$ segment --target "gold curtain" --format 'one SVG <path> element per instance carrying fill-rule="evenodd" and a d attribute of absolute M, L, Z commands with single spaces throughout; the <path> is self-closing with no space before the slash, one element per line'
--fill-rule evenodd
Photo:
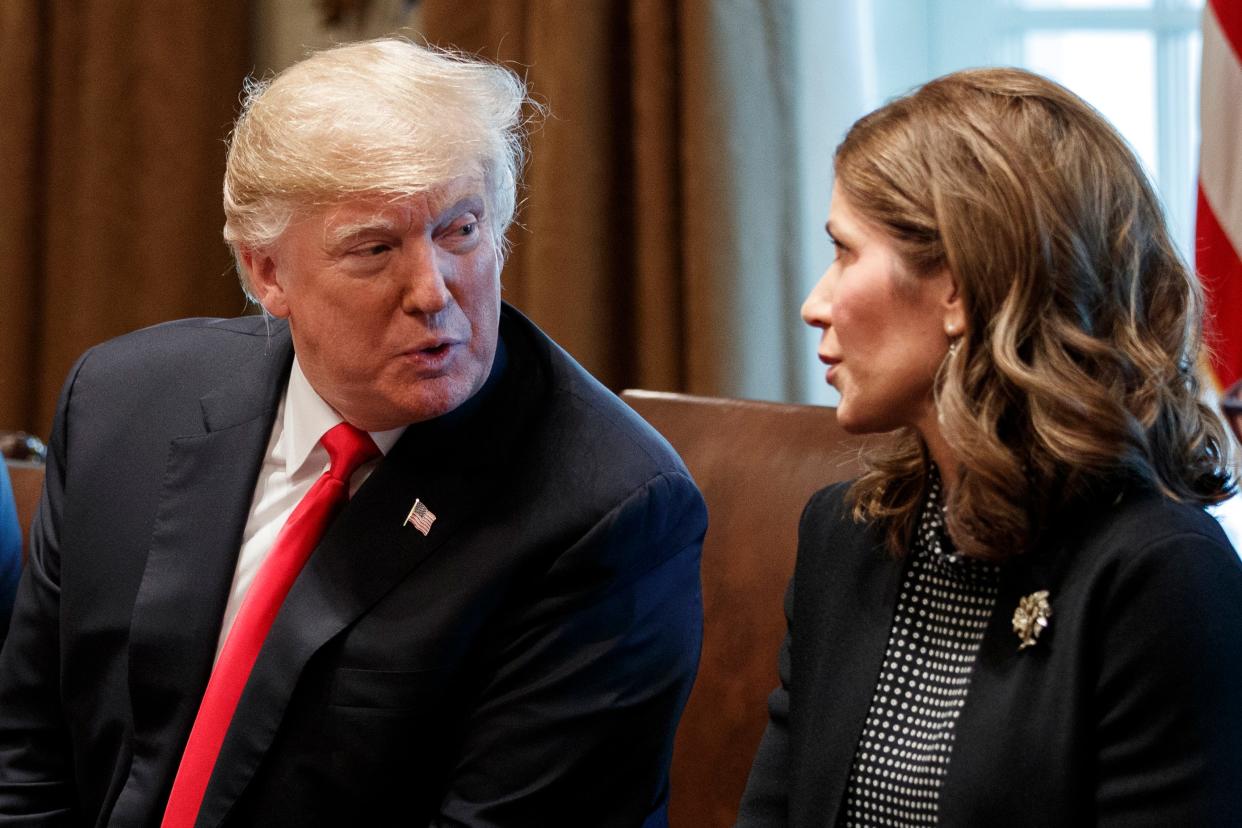
<path fill-rule="evenodd" d="M 429 41 L 504 62 L 526 76 L 534 96 L 551 110 L 531 136 L 524 197 L 504 278 L 506 299 L 521 308 L 607 385 L 777 399 L 795 395 L 799 380 L 791 355 L 797 339 L 799 252 L 796 213 L 792 30 L 789 2 L 778 0 L 423 0 L 422 29 Z"/>
<path fill-rule="evenodd" d="M 157 322 L 190 315 L 236 315 L 245 309 L 221 235 L 220 189 L 223 172 L 223 140 L 230 128 L 242 80 L 248 70 L 249 21 L 247 0 L 220 0 L 210 3 L 85 0 L 52 3 L 0 0 L 0 76 L 5 78 L 0 137 L 0 281 L 0 427 L 47 434 L 59 388 L 76 357 L 87 348 L 112 336 Z"/>

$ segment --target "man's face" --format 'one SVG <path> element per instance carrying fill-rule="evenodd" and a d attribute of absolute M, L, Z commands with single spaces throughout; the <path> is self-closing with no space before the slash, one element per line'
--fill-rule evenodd
<path fill-rule="evenodd" d="M 456 408 L 480 390 L 489 373 L 497 345 L 500 298 L 500 257 L 489 215 L 481 176 L 463 176 L 423 194 L 396 200 L 379 196 L 341 202 L 297 218 L 270 249 L 243 252 L 257 298 L 272 315 L 288 319 L 298 361 L 314 389 L 350 423 L 367 431 L 381 431 L 436 417 Z"/>

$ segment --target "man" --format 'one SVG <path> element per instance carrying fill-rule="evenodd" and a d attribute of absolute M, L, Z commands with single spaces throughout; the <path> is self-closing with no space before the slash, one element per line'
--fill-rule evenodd
<path fill-rule="evenodd" d="M 91 350 L 72 369 L 55 420 L 44 501 L 0 670 L 0 811 L 24 825 L 663 825 L 672 735 L 695 671 L 702 624 L 697 562 L 706 514 L 697 490 L 669 446 L 498 295 L 503 233 L 513 214 L 523 86 L 509 71 L 389 39 L 322 51 L 251 91 L 230 145 L 225 184 L 226 233 L 248 290 L 267 314 L 233 320 L 187 320 L 144 330 Z"/>

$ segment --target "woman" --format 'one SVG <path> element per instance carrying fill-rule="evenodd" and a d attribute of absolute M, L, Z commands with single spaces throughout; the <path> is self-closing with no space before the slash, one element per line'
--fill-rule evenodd
<path fill-rule="evenodd" d="M 739 825 L 1239 825 L 1242 815 L 1242 563 L 1203 506 L 1227 498 L 1233 487 L 1223 429 L 1197 398 L 1202 293 L 1170 243 L 1157 199 L 1127 145 L 1095 111 L 1062 87 L 1025 71 L 996 69 L 960 72 L 934 81 L 856 122 L 835 155 L 836 183 L 828 227 L 839 255 L 802 307 L 804 321 L 823 331 L 818 353 L 841 396 L 838 419 L 852 433 L 896 432 L 870 453 L 859 480 L 815 494 L 801 520 L 798 562 L 786 607 L 789 626 L 767 728 L 744 796 Z"/>

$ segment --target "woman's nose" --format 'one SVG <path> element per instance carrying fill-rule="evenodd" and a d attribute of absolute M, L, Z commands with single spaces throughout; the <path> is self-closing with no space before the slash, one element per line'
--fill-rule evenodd
<path fill-rule="evenodd" d="M 801 316 L 804 322 L 812 327 L 827 328 L 831 323 L 831 297 L 830 284 L 832 268 L 828 269 L 808 294 L 801 307 Z"/>

